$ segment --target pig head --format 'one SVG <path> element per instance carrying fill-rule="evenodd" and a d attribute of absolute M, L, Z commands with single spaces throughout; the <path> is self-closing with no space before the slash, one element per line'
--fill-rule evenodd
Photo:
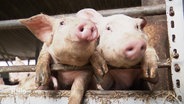
<path fill-rule="evenodd" d="M 106 81 L 112 82 L 114 80 L 124 78 L 129 78 L 125 81 L 124 79 L 118 81 L 122 81 L 118 83 L 123 83 L 127 84 L 127 87 L 123 87 L 122 89 L 124 89 L 128 87 L 133 83 L 135 79 L 139 78 L 143 78 L 150 81 L 151 82 L 156 82 L 158 81 L 158 77 L 156 69 L 157 69 L 157 62 L 158 58 L 156 53 L 153 47 L 150 46 L 147 41 L 147 36 L 143 31 L 143 29 L 146 24 L 146 20 L 141 18 L 133 18 L 122 14 L 118 14 L 105 17 L 104 17 L 99 13 L 93 9 L 83 9 L 78 12 L 77 15 L 79 17 L 93 21 L 96 24 L 100 37 L 99 43 L 97 47 L 97 50 L 106 61 L 108 65 L 115 67 L 118 67 L 119 70 L 122 67 L 126 68 L 130 68 L 138 64 L 141 64 L 141 69 L 124 71 L 115 71 L 109 70 L 109 74 L 107 74 L 104 78 L 102 82 L 107 84 Z M 131 78 L 131 81 L 127 81 L 130 80 Z M 106 89 L 110 89 L 110 86 L 109 88 Z M 127 76 L 129 77 L 124 77 Z M 120 89 L 122 88 L 117 88 Z"/>

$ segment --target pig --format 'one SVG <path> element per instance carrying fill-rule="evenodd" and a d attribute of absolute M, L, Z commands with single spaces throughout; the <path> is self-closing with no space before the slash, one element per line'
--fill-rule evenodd
<path fill-rule="evenodd" d="M 57 79 L 53 76 L 51 76 L 51 80 L 49 84 L 47 85 L 49 86 L 40 86 L 39 88 L 35 82 L 35 79 L 36 75 L 34 74 L 32 74 L 28 76 L 29 77 L 24 78 L 20 81 L 18 85 L 15 86 L 16 90 L 36 90 L 34 89 L 41 90 L 58 90 L 58 84 Z"/>
<path fill-rule="evenodd" d="M 38 62 L 36 66 L 36 83 L 40 86 L 47 86 L 49 82 L 51 73 L 50 64 L 62 64 L 76 66 L 83 66 L 89 63 L 90 62 L 90 58 L 95 52 L 97 40 L 99 36 L 98 32 L 94 23 L 88 20 L 80 18 L 75 16 L 55 18 L 44 14 L 38 14 L 38 15 L 31 17 L 27 19 L 21 19 L 20 22 L 28 28 L 40 41 L 44 43 L 38 58 Z M 56 79 L 57 77 L 59 89 L 63 90 L 68 89 L 66 90 L 71 89 L 71 94 L 69 98 L 69 104 L 78 104 L 82 103 L 82 99 L 87 88 L 88 83 L 92 83 L 90 87 L 93 89 L 96 89 L 96 84 L 92 84 L 96 82 L 92 80 L 93 78 L 93 70 L 89 69 L 82 69 L 84 70 L 66 71 L 58 71 L 56 74 Z M 104 66 L 104 68 L 108 68 L 107 67 L 104 63 L 99 61 L 98 65 L 100 66 Z M 102 69 L 103 71 L 108 69 Z"/>
<path fill-rule="evenodd" d="M 97 50 L 100 55 L 105 60 L 108 65 L 112 67 L 105 76 L 101 76 L 99 83 L 103 89 L 108 90 L 117 90 L 130 89 L 139 79 L 143 79 L 151 83 L 156 83 L 158 80 L 157 66 L 158 57 L 155 50 L 152 46 L 149 45 L 147 36 L 144 32 L 143 29 L 146 24 L 146 20 L 142 18 L 135 18 L 127 16 L 123 14 L 115 14 L 110 16 L 104 17 L 99 13 L 95 10 L 90 8 L 80 10 L 77 14 L 77 16 L 94 22 L 97 27 L 100 36 L 99 43 L 96 50 Z M 140 64 L 141 68 L 135 69 L 130 68 L 138 64 Z M 92 60 L 95 61 L 96 57 L 92 57 Z M 122 67 L 128 69 L 123 70 Z M 112 69 L 117 69 L 115 70 Z"/>
<path fill-rule="evenodd" d="M 31 75 L 35 75 L 35 72 L 12 72 L 14 73 L 9 73 L 9 80 L 11 84 L 17 84 L 28 77 Z M 15 57 L 15 63 L 14 61 L 13 66 L 16 66 L 25 65 L 19 57 Z"/>
<path fill-rule="evenodd" d="M 12 73 L 9 73 L 9 77 L 10 85 L 8 84 L 9 85 L 5 85 L 5 83 L 0 84 L 0 90 L 6 90 L 4 89 L 9 90 L 29 90 L 42 89 L 49 90 L 47 89 L 51 90 L 49 89 L 57 90 L 58 85 L 57 80 L 54 76 L 51 76 L 51 83 L 49 83 L 49 86 L 45 86 L 41 88 L 42 87 L 37 87 L 37 86 L 34 80 L 36 75 L 36 73 L 34 72 L 16 72 Z M 25 65 L 20 58 L 16 57 L 15 58 L 15 62 L 13 64 L 14 66 Z"/>
<path fill-rule="evenodd" d="M 33 90 L 38 89 L 38 88 L 34 80 L 35 79 L 35 75 L 29 75 L 29 76 L 21 78 L 21 80 L 20 80 L 15 84 L 8 85 L 4 84 L 5 85 L 0 85 L 0 90 L 21 90 L 19 91 L 26 90 Z M 44 89 L 46 89 L 45 87 Z"/>
<path fill-rule="evenodd" d="M 28 90 L 37 90 L 35 89 L 40 90 L 41 88 L 41 90 L 45 89 L 43 90 L 58 90 L 57 79 L 53 76 L 51 76 L 51 80 L 48 86 L 44 86 L 38 87 L 35 82 L 35 74 L 30 74 L 30 75 L 26 77 L 22 77 L 21 79 L 17 84 L 7 85 L 3 83 L 4 84 L 0 84 L 0 91 L 3 90 L 3 91 L 6 90 L 10 91 L 13 90 L 19 91 Z"/>

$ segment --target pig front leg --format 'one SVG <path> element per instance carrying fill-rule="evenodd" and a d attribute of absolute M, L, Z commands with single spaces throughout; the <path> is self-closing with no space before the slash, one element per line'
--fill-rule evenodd
<path fill-rule="evenodd" d="M 90 81 L 92 77 L 92 72 L 88 72 L 90 73 L 86 73 L 81 76 L 77 77 L 74 81 L 71 88 L 71 93 L 69 99 L 69 103 L 67 104 L 82 104 L 83 98 L 84 95 Z"/>
<path fill-rule="evenodd" d="M 35 68 L 36 70 L 36 79 L 35 79 L 37 86 L 47 86 L 49 82 L 51 77 L 49 76 L 51 76 L 50 63 L 51 57 L 48 51 L 47 52 L 47 47 L 45 43 L 44 44 L 38 58 L 38 62 Z"/>
<path fill-rule="evenodd" d="M 98 51 L 95 51 L 91 57 L 90 60 L 91 64 L 93 68 L 94 73 L 98 81 L 102 80 L 104 75 L 108 72 L 108 68 L 107 64 L 105 60 L 102 56 Z"/>
<path fill-rule="evenodd" d="M 159 60 L 155 50 L 153 47 L 148 47 L 146 50 L 142 64 L 143 72 L 143 78 L 148 79 L 159 79 L 157 78 L 158 76 L 158 71 L 157 73 L 158 63 L 157 65 L 158 60 Z"/>

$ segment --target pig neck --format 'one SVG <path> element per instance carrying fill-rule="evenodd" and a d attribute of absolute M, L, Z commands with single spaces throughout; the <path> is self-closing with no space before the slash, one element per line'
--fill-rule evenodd
<path fill-rule="evenodd" d="M 67 41 L 59 48 L 53 47 L 58 45 L 51 45 L 49 48 L 49 53 L 50 53 L 52 58 L 55 64 L 56 63 L 71 65 L 78 66 L 82 66 L 88 63 L 89 61 L 90 56 L 91 56 L 94 51 L 95 47 L 95 42 L 81 42 L 71 41 Z"/>

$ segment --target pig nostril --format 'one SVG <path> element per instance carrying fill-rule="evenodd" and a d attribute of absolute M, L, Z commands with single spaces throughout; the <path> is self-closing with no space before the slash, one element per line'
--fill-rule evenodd
<path fill-rule="evenodd" d="M 140 46 L 142 47 L 139 49 L 144 50 L 145 50 L 145 45 L 142 45 L 144 46 Z"/>
<path fill-rule="evenodd" d="M 84 30 L 84 28 L 82 26 L 80 29 L 80 32 L 83 32 Z"/>
<path fill-rule="evenodd" d="M 91 30 L 92 34 L 94 31 L 94 27 L 92 27 Z"/>
<path fill-rule="evenodd" d="M 133 47 L 129 47 L 128 49 L 127 47 L 127 51 L 132 51 L 133 49 Z"/>

